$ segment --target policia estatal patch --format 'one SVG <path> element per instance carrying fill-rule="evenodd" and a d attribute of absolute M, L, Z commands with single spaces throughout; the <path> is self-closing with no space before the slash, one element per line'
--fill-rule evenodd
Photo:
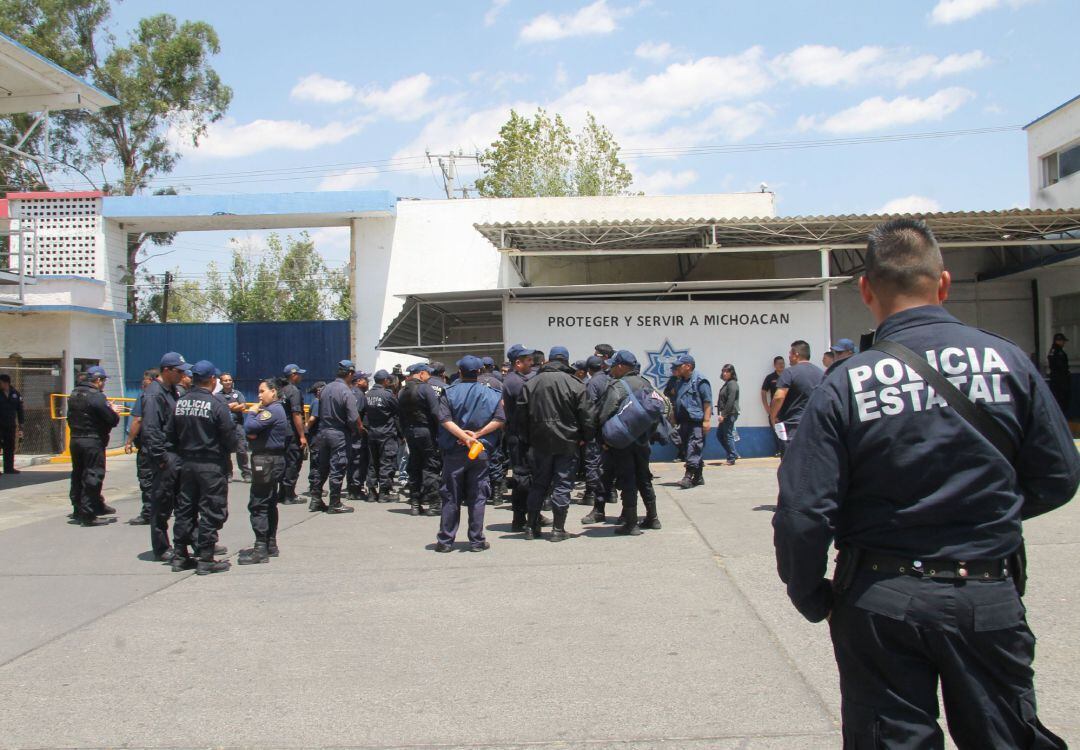
<path fill-rule="evenodd" d="M 272 418 L 271 412 L 267 411 L 261 411 L 258 415 L 258 419 L 262 421 L 268 420 Z"/>

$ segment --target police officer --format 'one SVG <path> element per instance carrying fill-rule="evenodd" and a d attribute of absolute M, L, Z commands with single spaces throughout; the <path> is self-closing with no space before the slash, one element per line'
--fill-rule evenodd
<path fill-rule="evenodd" d="M 347 490 L 350 501 L 356 502 L 363 501 L 371 502 L 376 499 L 365 490 L 370 461 L 367 431 L 367 407 L 366 394 L 369 389 L 369 374 L 359 370 L 353 377 L 352 392 L 360 419 L 360 424 L 353 434 L 350 453 L 347 480 Z"/>
<path fill-rule="evenodd" d="M 442 394 L 448 386 L 445 375 L 445 364 L 439 361 L 432 361 L 430 364 L 431 371 L 430 376 L 427 381 L 428 386 L 434 390 L 437 396 L 442 396 Z"/>
<path fill-rule="evenodd" d="M 943 747 L 937 695 L 940 680 L 949 730 L 958 746 L 970 748 L 1066 747 L 1037 717 L 1031 664 L 1035 645 L 1022 602 L 1022 521 L 1055 509 L 1072 499 L 1080 480 L 1080 462 L 1066 424 L 1041 377 L 1025 354 L 1007 340 L 962 324 L 942 308 L 952 282 L 932 233 L 921 220 L 895 219 L 872 230 L 860 295 L 878 324 L 874 341 L 891 352 L 865 348 L 831 373 L 811 397 L 779 471 L 780 492 L 774 526 L 778 570 L 795 607 L 812 623 L 829 618 L 840 683 L 845 747 Z M 840 554 L 833 584 L 824 579 L 828 548 L 835 537 Z M 939 367 L 960 391 L 931 384 Z M 974 414 L 952 407 L 975 401 Z M 928 358 L 920 375 L 909 363 Z"/>
<path fill-rule="evenodd" d="M 236 426 L 237 440 L 236 458 L 242 481 L 250 483 L 251 477 L 248 456 L 248 444 L 243 431 L 243 425 L 244 417 L 247 406 L 244 395 L 234 388 L 234 379 L 231 373 L 226 372 L 221 374 L 218 380 L 220 387 L 216 394 L 224 401 L 229 408 Z M 232 474 L 230 456 L 230 475 Z"/>
<path fill-rule="evenodd" d="M 426 383 L 430 376 L 430 368 L 427 364 L 417 363 L 407 367 L 408 377 L 398 395 L 401 423 L 408 449 L 408 461 L 407 472 L 411 514 L 415 516 L 423 515 L 438 516 L 441 503 L 439 492 L 440 470 L 440 457 L 436 443 L 438 426 L 438 396 Z"/>
<path fill-rule="evenodd" d="M 607 452 L 603 450 L 601 437 L 597 435 L 585 444 L 585 490 L 580 504 L 593 504 L 593 510 L 582 519 L 582 523 L 601 523 L 606 520 L 605 505 L 611 490 L 604 482 L 605 463 L 610 463 Z M 586 393 L 598 410 L 611 379 L 608 373 L 604 371 L 604 361 L 596 354 L 585 360 L 588 377 L 586 384 Z"/>
<path fill-rule="evenodd" d="M 526 530 L 528 489 L 531 479 L 527 457 L 527 442 L 525 438 L 525 431 L 516 416 L 517 402 L 523 391 L 525 384 L 533 377 L 532 368 L 532 351 L 519 344 L 514 344 L 507 350 L 507 358 L 512 368 L 504 379 L 503 396 L 505 414 L 507 418 L 504 441 L 507 456 L 513 475 L 511 482 L 511 500 L 513 512 L 512 528 L 513 532 L 522 532 Z"/>
<path fill-rule="evenodd" d="M 606 447 L 614 467 L 615 480 L 622 497 L 622 524 L 616 528 L 615 533 L 625 535 L 641 535 L 641 528 L 661 529 L 656 508 L 656 498 L 649 466 L 650 446 L 650 435 L 645 434 L 625 448 Z M 607 362 L 611 379 L 600 403 L 598 420 L 601 427 L 616 414 L 628 391 L 636 392 L 644 388 L 651 388 L 651 384 L 640 376 L 638 362 L 634 354 L 627 350 L 620 350 Z M 639 525 L 637 514 L 637 502 L 639 494 L 646 509 L 646 515 Z"/>
<path fill-rule="evenodd" d="M 229 561 L 215 559 L 215 554 L 225 554 L 226 550 L 217 546 L 218 534 L 228 516 L 229 455 L 236 450 L 237 433 L 231 410 L 211 393 L 216 385 L 215 366 L 207 360 L 200 360 L 191 367 L 192 389 L 178 399 L 166 429 L 169 441 L 174 444 L 181 459 L 180 477 L 173 532 L 173 547 L 172 570 L 178 572 L 195 566 L 198 576 L 229 570 Z M 198 556 L 197 562 L 193 561 L 188 550 L 189 546 L 194 546 Z"/>
<path fill-rule="evenodd" d="M 550 490 L 553 513 L 552 542 L 566 539 L 565 523 L 577 467 L 578 449 L 581 443 L 594 439 L 596 424 L 596 408 L 587 395 L 585 385 L 575 377 L 569 365 L 569 354 L 565 347 L 555 346 L 550 350 L 549 361 L 541 369 L 538 375 L 526 384 L 519 399 L 516 417 L 525 428 L 532 478 L 528 496 L 528 524 L 525 530 L 525 539 L 540 538 L 540 510 Z"/>
<path fill-rule="evenodd" d="M 119 415 L 103 394 L 107 376 L 105 370 L 98 366 L 91 366 L 86 372 L 86 378 L 75 387 L 68 400 L 68 426 L 70 433 L 70 448 L 72 467 L 70 497 L 74 512 L 75 521 L 82 526 L 98 526 L 97 516 L 104 514 L 104 502 L 102 498 L 102 488 L 106 470 L 105 452 L 111 430 L 119 423 Z"/>
<path fill-rule="evenodd" d="M 801 421 L 802 415 L 814 390 L 820 385 L 825 373 L 810 361 L 811 353 L 809 344 L 801 339 L 791 343 L 788 358 L 790 366 L 780 374 L 770 408 L 770 421 L 774 426 L 774 430 L 780 438 L 782 455 L 793 439 Z"/>
<path fill-rule="evenodd" d="M 436 552 L 450 552 L 460 523 L 460 505 L 467 505 L 469 521 L 468 537 L 471 550 L 479 552 L 491 548 L 484 535 L 485 504 L 491 491 L 490 477 L 486 463 L 489 452 L 494 444 L 491 439 L 503 426 L 505 419 L 500 391 L 477 382 L 483 363 L 476 356 L 467 355 L 457 363 L 460 377 L 443 395 L 437 408 L 439 425 L 438 442 L 443 454 L 441 494 L 442 498 L 441 521 L 435 548 Z M 485 449 L 474 458 L 469 458 L 469 449 L 478 440 Z"/>
<path fill-rule="evenodd" d="M 1050 389 L 1063 413 L 1068 414 L 1071 391 L 1071 378 L 1068 355 L 1065 351 L 1064 345 L 1068 340 L 1063 333 L 1056 333 L 1053 338 L 1052 346 L 1047 356 L 1049 375 Z"/>
<path fill-rule="evenodd" d="M 319 424 L 319 453 L 320 467 L 318 484 L 312 487 L 309 511 L 321 511 L 333 514 L 352 513 L 355 509 L 342 503 L 341 494 L 347 473 L 353 433 L 361 423 L 354 394 L 349 386 L 355 369 L 351 360 L 342 360 L 337 363 L 337 378 L 321 389 L 318 406 Z M 326 477 L 329 481 L 329 505 L 324 504 L 321 498 L 322 482 Z"/>
<path fill-rule="evenodd" d="M 367 424 L 370 464 L 368 479 L 369 496 L 376 498 L 381 502 L 392 502 L 394 493 L 394 480 L 398 462 L 398 448 L 401 435 L 398 400 L 390 389 L 395 379 L 387 370 L 378 370 L 374 376 L 375 386 L 366 393 L 367 407 Z"/>
<path fill-rule="evenodd" d="M 488 439 L 487 460 L 491 488 L 487 495 L 487 504 L 492 505 L 502 496 L 506 473 L 503 445 L 503 431 L 497 431 Z M 484 386 L 494 389 L 501 394 L 503 386 L 503 376 L 496 369 L 493 357 L 481 357 L 482 367 L 477 378 L 477 382 Z"/>
<path fill-rule="evenodd" d="M 308 484 L 308 491 L 301 495 L 309 498 L 309 509 L 311 509 L 311 500 L 316 487 L 320 488 L 318 493 L 321 497 L 321 489 L 327 478 L 327 467 L 323 466 L 320 459 L 321 453 L 321 444 L 318 439 L 319 431 L 319 396 L 326 385 L 325 381 L 316 381 L 306 392 L 314 396 L 305 423 L 305 433 L 308 443 L 309 461 Z"/>
<path fill-rule="evenodd" d="M 279 395 L 278 386 L 274 379 L 261 381 L 258 391 L 258 406 L 245 414 L 244 429 L 246 439 L 250 439 L 250 450 L 252 477 L 248 506 L 250 521 L 255 537 L 253 548 L 241 550 L 238 556 L 238 565 L 267 563 L 269 558 L 280 556 L 276 537 L 279 519 L 278 505 L 281 494 L 281 483 L 284 473 L 284 454 L 291 432 Z"/>
<path fill-rule="evenodd" d="M 830 351 L 833 357 L 833 361 L 826 369 L 826 373 L 836 368 L 838 364 L 851 357 L 856 353 L 856 348 L 854 342 L 848 338 L 841 338 L 831 347 Z"/>
<path fill-rule="evenodd" d="M 503 378 L 500 372 L 496 369 L 494 360 L 491 356 L 486 356 L 481 359 L 483 366 L 478 381 L 491 387 L 495 387 L 492 383 L 499 383 L 498 387 L 501 391 L 501 386 Z"/>
<path fill-rule="evenodd" d="M 682 354 L 675 360 L 674 373 L 677 380 L 673 402 L 676 424 L 686 453 L 685 474 L 677 485 L 684 489 L 704 484 L 702 453 L 711 422 L 712 391 L 710 382 L 696 372 L 696 361 L 688 354 Z"/>
<path fill-rule="evenodd" d="M 25 422 L 24 406 L 22 397 L 18 390 L 12 386 L 10 375 L 3 373 L 0 377 L 0 448 L 3 452 L 3 474 L 16 474 L 20 473 L 14 466 L 15 453 L 17 440 L 22 437 L 22 429 Z"/>
<path fill-rule="evenodd" d="M 308 448 L 304 427 L 304 401 L 299 385 L 306 370 L 291 362 L 282 369 L 286 383 L 280 393 L 287 417 L 293 429 L 293 437 L 286 449 L 285 458 L 285 472 L 283 480 L 284 495 L 282 504 L 298 504 L 303 502 L 297 495 L 295 489 L 301 471 L 304 455 Z"/>
<path fill-rule="evenodd" d="M 140 514 L 128 520 L 129 525 L 149 525 L 151 521 L 151 492 L 153 481 L 153 470 L 148 452 L 142 450 L 142 443 L 140 437 L 145 391 L 160 373 L 157 369 L 147 369 L 143 374 L 140 393 L 131 407 L 131 421 L 124 447 L 125 453 L 130 454 L 136 450 L 136 472 L 142 500 Z"/>
<path fill-rule="evenodd" d="M 155 559 L 170 563 L 173 556 L 173 549 L 169 543 L 168 522 L 175 506 L 180 467 L 180 458 L 166 431 L 166 425 L 174 411 L 178 397 L 177 386 L 191 367 L 178 352 L 170 352 L 163 355 L 159 366 L 160 374 L 143 392 L 143 415 L 139 434 L 143 449 L 147 451 L 153 473 L 151 491 L 151 517 L 150 534 L 152 551 Z"/>

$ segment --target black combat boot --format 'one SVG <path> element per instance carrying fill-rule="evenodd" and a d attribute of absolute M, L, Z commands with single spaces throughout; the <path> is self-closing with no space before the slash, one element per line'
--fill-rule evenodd
<path fill-rule="evenodd" d="M 657 515 L 656 508 L 656 502 L 655 498 L 649 499 L 643 497 L 643 504 L 645 505 L 646 513 L 645 517 L 640 521 L 640 528 L 645 529 L 660 530 L 662 527 Z"/>
<path fill-rule="evenodd" d="M 313 494 L 308 505 L 309 512 L 323 512 L 329 508 L 322 500 L 320 495 Z"/>
<path fill-rule="evenodd" d="M 527 527 L 527 516 L 526 512 L 515 508 L 513 511 L 512 531 L 518 533 L 526 531 Z"/>
<path fill-rule="evenodd" d="M 294 487 L 285 487 L 283 489 L 282 498 L 279 503 L 288 505 L 295 504 L 299 504 L 303 502 L 297 495 Z M 315 495 L 311 495 L 314 499 Z"/>
<path fill-rule="evenodd" d="M 102 501 L 100 505 L 94 511 L 96 516 L 115 515 L 117 511 L 114 507 L 109 505 Z"/>
<path fill-rule="evenodd" d="M 257 564 L 266 563 L 269 561 L 268 545 L 263 542 L 256 542 L 253 548 L 241 550 L 238 557 L 237 561 L 239 565 Z"/>
<path fill-rule="evenodd" d="M 279 546 L 278 548 L 276 537 L 270 537 L 268 541 L 268 553 L 269 557 L 279 557 Z"/>
<path fill-rule="evenodd" d="M 534 511 L 530 510 L 527 514 L 526 526 L 524 534 L 524 538 L 528 540 L 533 540 L 542 538 L 541 533 L 540 514 L 539 510 Z"/>
<path fill-rule="evenodd" d="M 697 468 L 694 472 L 692 479 L 692 486 L 700 486 L 705 484 L 703 477 L 703 466 Z"/>
<path fill-rule="evenodd" d="M 379 488 L 379 503 L 389 503 L 400 499 L 400 497 L 394 490 L 393 485 L 386 485 Z"/>
<path fill-rule="evenodd" d="M 330 514 L 343 514 L 355 512 L 355 508 L 343 504 L 340 495 L 331 494 L 329 500 L 329 505 L 326 509 L 326 512 Z"/>
<path fill-rule="evenodd" d="M 551 532 L 550 541 L 557 542 L 567 539 L 568 535 L 564 528 L 566 519 L 568 514 L 568 507 L 555 507 L 553 511 L 554 516 L 552 534 Z"/>
<path fill-rule="evenodd" d="M 195 561 L 190 555 L 187 547 L 174 547 L 173 554 L 171 561 L 171 568 L 172 572 L 181 572 L 195 568 Z"/>
<path fill-rule="evenodd" d="M 684 477 L 677 482 L 677 486 L 683 489 L 688 489 L 694 485 L 695 472 L 691 469 L 687 469 L 684 475 Z"/>
<path fill-rule="evenodd" d="M 603 501 L 594 502 L 594 505 L 592 511 L 581 519 L 581 523 L 586 524 L 602 523 L 606 521 L 606 516 Z"/>
<path fill-rule="evenodd" d="M 587 488 L 577 502 L 580 505 L 595 505 L 595 494 L 592 490 Z"/>
<path fill-rule="evenodd" d="M 228 571 L 231 567 L 229 561 L 225 560 L 215 560 L 214 556 L 212 552 L 202 552 L 196 565 L 196 574 L 201 576 L 215 573 Z"/>
<path fill-rule="evenodd" d="M 636 503 L 636 498 L 632 505 L 628 504 L 624 504 L 623 510 L 621 518 L 622 522 L 615 530 L 615 533 L 621 535 L 640 535 L 644 532 L 638 527 L 638 521 Z"/>

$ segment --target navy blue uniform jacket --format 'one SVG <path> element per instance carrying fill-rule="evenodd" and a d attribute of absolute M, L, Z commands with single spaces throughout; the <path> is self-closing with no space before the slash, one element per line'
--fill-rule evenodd
<path fill-rule="evenodd" d="M 793 603 L 808 620 L 819 621 L 831 610 L 831 587 L 824 578 L 829 543 L 915 559 L 977 560 L 1006 558 L 1022 544 L 1022 521 L 1063 505 L 1073 497 L 1080 481 L 1080 460 L 1065 421 L 1038 371 L 1019 348 L 1001 337 L 964 325 L 939 306 L 924 306 L 899 312 L 883 322 L 875 337 L 900 342 L 927 359 L 1003 427 L 1014 443 L 1016 454 L 1012 465 L 973 427 L 951 409 L 920 377 L 889 355 L 871 349 L 843 361 L 812 394 L 795 437 L 780 466 L 778 509 L 773 521 L 778 570 Z"/>

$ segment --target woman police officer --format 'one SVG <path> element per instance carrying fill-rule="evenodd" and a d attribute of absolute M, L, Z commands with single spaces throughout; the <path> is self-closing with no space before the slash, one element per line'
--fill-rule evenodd
<path fill-rule="evenodd" d="M 269 558 L 278 556 L 276 537 L 278 525 L 278 504 L 281 497 L 281 483 L 285 467 L 284 454 L 291 432 L 276 382 L 270 379 L 260 382 L 258 392 L 259 406 L 245 414 L 244 431 L 251 443 L 251 461 L 252 479 L 248 507 L 255 538 L 254 547 L 240 552 L 237 562 L 241 564 L 266 563 Z"/>

